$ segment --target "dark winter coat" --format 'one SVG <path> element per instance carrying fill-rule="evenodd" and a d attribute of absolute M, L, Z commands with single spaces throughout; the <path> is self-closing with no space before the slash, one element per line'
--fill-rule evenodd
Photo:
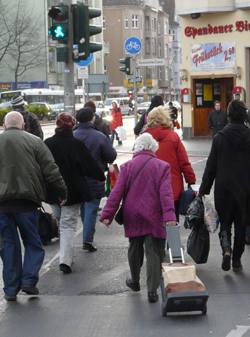
<path fill-rule="evenodd" d="M 159 106 L 164 105 L 164 103 L 161 96 L 160 95 L 156 95 L 151 99 L 151 103 L 149 108 L 146 113 L 142 114 L 142 115 L 140 118 L 139 122 L 135 125 L 134 129 L 134 133 L 135 135 L 139 135 L 143 130 L 142 130 L 144 126 L 147 122 L 147 117 L 149 112 L 154 108 Z"/>
<path fill-rule="evenodd" d="M 56 163 L 59 167 L 61 174 L 65 181 L 68 191 L 68 198 L 65 206 L 77 204 L 85 201 L 89 201 L 93 200 L 93 195 L 89 187 L 85 176 L 87 176 L 98 179 L 100 181 L 104 181 L 105 177 L 103 172 L 97 162 L 92 156 L 90 152 L 83 142 L 76 138 L 71 134 L 62 132 L 58 132 L 53 136 L 46 139 L 45 143 L 50 150 L 54 158 Z M 59 201 L 51 190 L 47 189 L 47 201 L 49 204 L 58 203 Z"/>
<path fill-rule="evenodd" d="M 84 142 L 85 146 L 89 149 L 91 154 L 100 166 L 103 172 L 107 169 L 107 163 L 112 163 L 116 158 L 117 154 L 110 141 L 104 134 L 96 130 L 94 125 L 91 123 L 79 123 L 77 128 L 74 132 L 74 136 L 78 139 Z M 99 199 L 105 196 L 105 188 L 104 183 L 99 183 L 98 179 L 92 179 L 88 177 L 87 179 L 90 188 L 93 194 L 95 199 Z"/>
<path fill-rule="evenodd" d="M 208 125 L 211 130 L 211 133 L 212 137 L 213 137 L 228 124 L 227 114 L 225 110 L 220 109 L 219 111 L 215 110 L 214 110 L 209 113 L 208 120 Z"/>
<path fill-rule="evenodd" d="M 110 127 L 108 123 L 99 116 L 96 114 L 95 113 L 95 118 L 94 125 L 97 127 L 98 131 L 102 132 L 105 135 L 109 138 L 110 132 Z"/>
<path fill-rule="evenodd" d="M 249 204 L 250 188 L 250 130 L 243 124 L 231 124 L 228 125 L 214 137 L 211 150 L 207 162 L 199 192 L 202 194 L 209 194 L 213 184 L 214 179 L 215 181 L 215 187 L 214 191 L 215 203 L 215 207 L 218 213 L 221 222 L 228 223 L 228 219 L 232 218 L 231 214 L 234 210 L 233 205 L 236 203 L 241 206 L 243 223 L 246 216 L 247 210 Z"/>
<path fill-rule="evenodd" d="M 134 237 L 152 234 L 156 238 L 166 239 L 166 230 L 163 225 L 163 221 L 176 221 L 174 203 L 171 182 L 170 165 L 156 158 L 155 154 L 151 151 L 146 151 L 136 152 L 133 159 L 121 165 L 118 179 L 109 197 L 99 220 L 108 219 L 111 223 L 122 199 L 126 195 L 123 205 L 123 214 L 125 237 Z M 151 157 L 153 157 L 145 166 L 134 181 L 130 188 L 131 183 L 142 166 Z"/>
<path fill-rule="evenodd" d="M 45 199 L 45 184 L 48 184 L 61 199 L 67 199 L 67 189 L 58 168 L 50 152 L 41 139 L 23 130 L 14 127 L 10 127 L 0 135 L 0 203 L 6 200 L 21 199 L 32 201 L 40 205 Z"/>

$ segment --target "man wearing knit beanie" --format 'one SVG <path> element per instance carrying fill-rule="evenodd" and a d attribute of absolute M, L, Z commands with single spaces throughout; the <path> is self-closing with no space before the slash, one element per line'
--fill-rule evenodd
<path fill-rule="evenodd" d="M 73 260 L 74 239 L 74 235 L 77 225 L 80 208 L 82 202 L 91 202 L 93 195 L 89 187 L 85 175 L 99 181 L 105 181 L 105 177 L 101 168 L 92 156 L 89 151 L 81 140 L 74 138 L 72 130 L 75 124 L 75 118 L 67 112 L 61 112 L 56 119 L 56 124 L 55 135 L 45 140 L 45 143 L 51 151 L 56 163 L 59 167 L 60 171 L 68 189 L 68 196 L 67 201 L 64 205 L 60 207 L 59 201 L 53 192 L 47 186 L 47 198 L 46 202 L 50 204 L 53 212 L 60 226 L 60 264 L 59 269 L 64 273 L 70 273 Z"/>
<path fill-rule="evenodd" d="M 28 111 L 24 106 L 24 101 L 21 95 L 14 95 L 11 100 L 11 104 L 12 108 L 11 111 L 16 111 L 22 114 L 24 121 L 25 125 L 24 126 L 25 131 L 26 131 L 39 137 L 43 140 L 44 137 L 42 129 L 38 117 L 34 114 Z"/>
<path fill-rule="evenodd" d="M 79 110 L 76 116 L 78 123 L 77 128 L 74 132 L 75 137 L 83 142 L 90 151 L 93 157 L 96 159 L 103 171 L 103 172 L 107 170 L 107 163 L 112 163 L 116 158 L 117 154 L 109 140 L 104 134 L 97 130 L 93 123 L 95 119 L 93 109 L 86 107 Z M 83 202 L 81 205 L 81 217 L 83 224 L 83 249 L 94 253 L 97 249 L 93 245 L 97 213 L 100 204 L 101 198 L 105 196 L 105 188 L 104 183 L 100 183 L 97 179 L 92 179 L 88 175 L 87 177 L 88 184 L 94 196 L 94 200 L 87 202 Z"/>
<path fill-rule="evenodd" d="M 56 123 L 58 127 L 58 128 L 62 128 L 71 129 L 75 126 L 76 122 L 75 118 L 71 115 L 69 113 L 63 112 L 59 114 L 58 114 L 56 118 Z"/>

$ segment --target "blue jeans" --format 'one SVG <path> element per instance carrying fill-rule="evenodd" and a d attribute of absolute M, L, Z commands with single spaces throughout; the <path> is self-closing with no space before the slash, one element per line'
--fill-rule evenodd
<path fill-rule="evenodd" d="M 114 141 L 115 134 L 117 137 L 117 134 L 115 130 L 111 130 L 111 136 L 110 140 L 112 145 L 113 145 Z M 122 140 L 121 142 L 118 138 L 118 144 L 121 145 L 122 145 Z"/>
<path fill-rule="evenodd" d="M 16 294 L 21 290 L 21 285 L 28 284 L 35 287 L 39 279 L 39 271 L 42 265 L 44 258 L 44 251 L 38 232 L 38 211 L 22 213 L 0 213 L 0 232 L 2 239 L 1 252 L 1 256 L 3 263 L 3 272 L 4 290 L 5 294 Z M 22 261 L 21 246 L 17 229 L 18 226 L 25 250 L 23 264 Z"/>
<path fill-rule="evenodd" d="M 95 233 L 95 229 L 97 214 L 101 199 L 95 199 L 89 202 L 83 202 L 81 205 L 81 217 L 83 224 L 83 243 L 93 243 L 94 233 Z"/>

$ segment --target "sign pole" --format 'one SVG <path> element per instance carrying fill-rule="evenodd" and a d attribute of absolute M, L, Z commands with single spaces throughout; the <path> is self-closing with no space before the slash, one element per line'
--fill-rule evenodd
<path fill-rule="evenodd" d="M 69 40 L 67 45 L 69 49 L 69 62 L 65 63 L 64 76 L 64 97 L 65 111 L 69 113 L 73 116 L 75 117 L 75 95 L 74 88 L 75 90 L 74 75 L 74 63 L 72 58 L 73 50 L 73 31 L 72 18 L 72 14 L 70 10 L 69 19 L 68 17 L 69 23 Z M 70 9 L 71 7 L 71 0 L 64 0 L 64 3 L 69 6 Z"/>
<path fill-rule="evenodd" d="M 133 77 L 134 95 L 133 95 L 135 103 L 134 106 L 134 119 L 135 125 L 136 125 L 138 121 L 137 116 L 137 90 L 136 73 L 136 54 L 133 59 Z"/>

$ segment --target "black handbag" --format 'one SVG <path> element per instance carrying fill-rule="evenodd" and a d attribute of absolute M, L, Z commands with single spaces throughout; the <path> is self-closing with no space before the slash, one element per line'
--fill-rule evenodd
<path fill-rule="evenodd" d="M 204 223 L 200 224 L 198 228 L 193 228 L 188 238 L 187 243 L 187 252 L 193 259 L 195 263 L 200 264 L 206 263 L 208 258 L 210 247 L 210 238 L 209 233 L 207 230 L 205 223 L 203 222 Z"/>
<path fill-rule="evenodd" d="M 131 183 L 121 204 L 120 207 L 115 216 L 115 220 L 119 225 L 123 225 L 123 203 L 128 193 L 130 188 L 131 188 L 131 186 L 143 168 L 149 161 L 149 160 L 153 158 L 154 157 L 150 157 L 142 166 Z"/>

